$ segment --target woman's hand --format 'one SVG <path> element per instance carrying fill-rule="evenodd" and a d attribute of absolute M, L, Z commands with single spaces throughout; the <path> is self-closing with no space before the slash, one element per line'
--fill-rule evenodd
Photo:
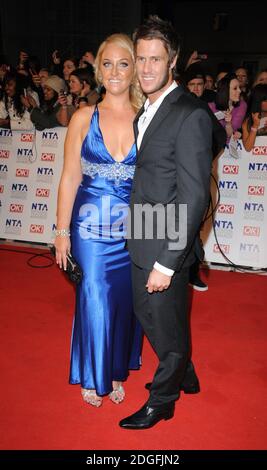
<path fill-rule="evenodd" d="M 25 96 L 21 95 L 21 101 L 24 106 L 28 109 L 29 108 L 33 108 L 37 107 L 37 104 L 33 97 L 30 95 Z"/>
<path fill-rule="evenodd" d="M 86 83 L 85 83 L 81 91 L 79 96 L 82 97 L 86 97 L 87 95 L 88 93 L 89 95 L 90 90 L 90 86 Z"/>
<path fill-rule="evenodd" d="M 241 138 L 242 136 L 241 132 L 237 131 L 235 131 L 232 135 L 234 140 L 237 140 Z"/>
<path fill-rule="evenodd" d="M 53 51 L 52 56 L 52 60 L 55 65 L 56 65 L 60 64 L 60 60 L 61 61 L 59 56 L 59 52 L 60 51 L 57 50 Z"/>
<path fill-rule="evenodd" d="M 259 127 L 260 123 L 260 115 L 257 111 L 256 113 L 252 113 L 252 119 L 253 123 L 252 127 L 257 128 Z"/>
<path fill-rule="evenodd" d="M 56 250 L 56 262 L 59 266 L 61 270 L 63 268 L 65 271 L 67 267 L 67 254 L 69 254 L 70 253 L 71 245 L 69 236 L 57 236 L 55 239 L 54 243 Z"/>
<path fill-rule="evenodd" d="M 27 61 L 29 56 L 28 57 L 28 53 L 24 51 L 20 51 L 19 54 L 19 63 L 23 64 Z"/>
<path fill-rule="evenodd" d="M 37 88 L 41 86 L 41 79 L 39 75 L 38 74 L 34 74 L 30 68 L 30 72 L 32 79 L 32 80 L 34 84 Z"/>
<path fill-rule="evenodd" d="M 60 105 L 66 108 L 68 104 L 68 102 L 67 95 L 66 95 L 62 93 L 61 92 L 58 96 L 58 100 L 57 100 Z"/>
<path fill-rule="evenodd" d="M 232 114 L 230 110 L 229 109 L 226 111 L 224 111 L 225 121 L 227 123 L 231 123 L 232 119 Z"/>

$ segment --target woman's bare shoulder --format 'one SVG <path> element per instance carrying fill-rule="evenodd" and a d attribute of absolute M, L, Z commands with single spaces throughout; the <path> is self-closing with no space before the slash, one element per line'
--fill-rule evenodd
<path fill-rule="evenodd" d="M 86 106 L 82 108 L 75 111 L 72 117 L 72 119 L 76 119 L 74 120 L 81 123 L 85 123 L 89 121 L 91 118 L 95 109 L 95 105 L 89 105 L 91 106 Z"/>
<path fill-rule="evenodd" d="M 92 106 L 87 106 L 80 109 L 77 109 L 73 114 L 70 120 L 69 125 L 69 129 L 73 129 L 82 128 L 89 125 L 92 116 L 94 111 L 94 107 Z"/>
<path fill-rule="evenodd" d="M 76 110 L 72 116 L 68 127 L 68 131 L 67 136 L 71 139 L 76 139 L 83 141 L 90 126 L 91 119 L 95 108 L 95 106 L 87 106 L 80 109 Z"/>

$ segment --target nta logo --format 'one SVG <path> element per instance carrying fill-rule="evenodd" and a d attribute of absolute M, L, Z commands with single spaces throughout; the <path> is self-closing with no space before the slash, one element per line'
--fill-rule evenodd
<path fill-rule="evenodd" d="M 28 190 L 27 185 L 22 183 L 13 183 L 12 186 L 12 191 L 14 191 L 27 192 Z"/>
<path fill-rule="evenodd" d="M 236 190 L 238 189 L 237 182 L 235 181 L 228 181 L 223 180 L 219 181 L 219 188 L 222 189 L 232 190 Z"/>
<path fill-rule="evenodd" d="M 252 202 L 245 202 L 244 205 L 244 209 L 245 211 L 258 212 L 264 212 L 264 209 L 263 204 L 256 203 Z"/>

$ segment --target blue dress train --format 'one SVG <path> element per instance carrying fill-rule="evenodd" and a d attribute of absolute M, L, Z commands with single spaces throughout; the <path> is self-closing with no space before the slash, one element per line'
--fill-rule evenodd
<path fill-rule="evenodd" d="M 116 162 L 105 146 L 99 123 L 99 112 L 96 105 L 91 121 L 89 130 L 82 145 L 81 154 L 83 178 L 77 192 L 72 214 L 71 229 L 71 252 L 83 269 L 84 277 L 76 291 L 76 308 L 73 327 L 71 350 L 70 384 L 80 383 L 83 388 L 96 389 L 97 395 L 103 395 L 112 391 L 112 381 L 123 381 L 127 378 L 129 369 L 138 369 L 140 365 L 140 356 L 142 336 L 142 330 L 133 312 L 130 264 L 129 254 L 125 247 L 125 225 L 136 158 L 136 148 L 134 144 L 122 162 Z"/>

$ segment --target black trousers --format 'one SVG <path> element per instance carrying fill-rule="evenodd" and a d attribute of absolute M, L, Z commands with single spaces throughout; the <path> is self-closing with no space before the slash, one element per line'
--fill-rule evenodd
<path fill-rule="evenodd" d="M 198 258 L 197 258 L 195 262 L 190 266 L 189 275 L 189 282 L 193 282 L 197 279 L 199 278 L 199 270 L 201 262 Z"/>
<path fill-rule="evenodd" d="M 193 382 L 195 377 L 194 367 L 190 360 L 190 340 L 188 318 L 188 290 L 189 268 L 185 268 L 179 273 L 173 275 L 170 287 L 166 290 L 162 292 L 157 292 L 150 294 L 147 292 L 146 285 L 150 271 L 139 267 L 132 263 L 132 274 L 134 301 L 134 310 L 159 360 L 159 364 L 153 379 L 148 402 L 151 406 L 156 406 L 178 400 L 180 393 L 179 387 L 184 381 Z"/>

